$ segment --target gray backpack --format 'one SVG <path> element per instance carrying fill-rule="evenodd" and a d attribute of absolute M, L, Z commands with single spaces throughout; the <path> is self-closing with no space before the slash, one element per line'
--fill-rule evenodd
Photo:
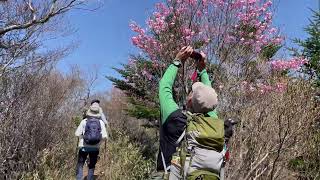
<path fill-rule="evenodd" d="M 90 117 L 90 118 L 87 119 L 85 128 L 85 132 L 83 138 L 85 143 L 89 145 L 95 145 L 99 143 L 101 141 L 102 137 L 101 130 L 100 119 Z"/>

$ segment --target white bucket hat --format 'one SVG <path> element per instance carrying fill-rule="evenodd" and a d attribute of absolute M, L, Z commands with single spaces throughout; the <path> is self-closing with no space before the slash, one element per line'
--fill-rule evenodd
<path fill-rule="evenodd" d="M 200 82 L 197 82 L 192 85 L 193 96 L 192 94 L 192 106 L 195 114 L 196 113 L 207 113 L 215 109 L 218 103 L 218 99 L 217 95 L 215 91 L 212 87 L 206 85 Z"/>
<path fill-rule="evenodd" d="M 93 103 L 89 108 L 86 114 L 88 117 L 101 118 L 101 109 L 98 103 Z"/>

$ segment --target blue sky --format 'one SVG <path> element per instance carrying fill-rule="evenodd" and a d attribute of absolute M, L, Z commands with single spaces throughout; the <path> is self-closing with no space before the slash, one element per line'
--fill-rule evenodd
<path fill-rule="evenodd" d="M 110 75 L 116 75 L 111 67 L 127 62 L 129 54 L 137 51 L 132 45 L 130 39 L 133 34 L 127 26 L 132 19 L 140 24 L 144 24 L 146 19 L 152 11 L 154 4 L 161 0 L 104 0 L 104 6 L 95 12 L 81 11 L 74 11 L 69 16 L 70 25 L 77 30 L 75 34 L 67 38 L 79 42 L 79 46 L 67 57 L 60 62 L 58 68 L 67 73 L 69 65 L 77 65 L 86 72 L 96 66 L 99 68 L 99 78 L 96 84 L 95 91 L 104 91 L 110 89 L 113 85 L 103 76 Z M 296 37 L 305 39 L 306 35 L 302 29 L 308 24 L 308 19 L 311 15 L 309 8 L 318 9 L 318 0 L 280 0 L 274 22 L 287 37 L 287 45 L 293 45 L 289 40 Z M 56 45 L 62 45 L 66 42 L 62 40 L 54 43 Z"/>

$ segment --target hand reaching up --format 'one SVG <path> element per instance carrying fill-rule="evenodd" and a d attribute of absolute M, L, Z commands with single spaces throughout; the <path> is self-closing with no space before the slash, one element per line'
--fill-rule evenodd
<path fill-rule="evenodd" d="M 175 58 L 176 59 L 180 60 L 181 62 L 185 62 L 188 57 L 190 57 L 191 53 L 192 55 L 193 49 L 191 46 L 186 46 L 182 48 L 178 53 Z"/>
<path fill-rule="evenodd" d="M 206 68 L 206 62 L 207 64 L 206 59 L 206 54 L 205 53 L 201 51 L 200 53 L 202 57 L 197 63 L 197 68 L 200 72 Z"/>

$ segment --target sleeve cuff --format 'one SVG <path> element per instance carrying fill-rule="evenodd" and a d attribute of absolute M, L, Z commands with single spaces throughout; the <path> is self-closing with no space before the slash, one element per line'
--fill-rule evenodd
<path fill-rule="evenodd" d="M 173 59 L 175 60 L 171 63 L 175 66 L 178 67 L 178 68 L 182 66 L 182 64 L 181 60 L 177 59 Z"/>
<path fill-rule="evenodd" d="M 202 72 L 198 71 L 198 75 L 201 77 L 204 73 L 207 73 L 206 69 L 204 69 L 201 71 Z"/>

